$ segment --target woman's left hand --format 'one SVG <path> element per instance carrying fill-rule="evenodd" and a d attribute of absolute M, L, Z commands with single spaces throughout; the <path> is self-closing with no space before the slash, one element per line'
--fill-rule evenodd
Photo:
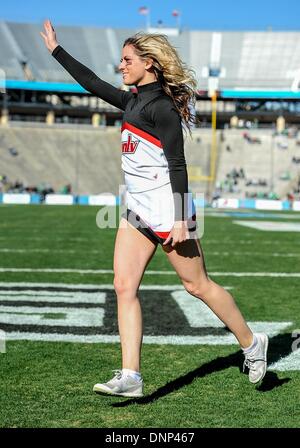
<path fill-rule="evenodd" d="M 185 241 L 189 238 L 189 233 L 187 223 L 187 221 L 176 221 L 168 237 L 164 243 L 163 242 L 163 246 L 170 245 L 175 248 L 176 244 L 181 243 Z"/>

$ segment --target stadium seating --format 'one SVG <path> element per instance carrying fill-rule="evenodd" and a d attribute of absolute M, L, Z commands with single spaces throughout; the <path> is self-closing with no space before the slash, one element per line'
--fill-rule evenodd
<path fill-rule="evenodd" d="M 50 183 L 57 192 L 63 185 L 71 184 L 76 194 L 95 194 L 109 191 L 118 195 L 118 185 L 123 183 L 120 165 L 120 137 L 118 128 L 97 129 L 82 125 L 74 128 L 57 124 L 52 128 L 42 125 L 11 122 L 10 127 L 1 127 L 0 142 L 0 162 L 5 174 L 13 181 L 19 180 L 28 185 L 43 182 Z M 246 179 L 239 179 L 235 187 L 222 189 L 222 196 L 246 197 L 273 192 L 283 199 L 298 183 L 300 165 L 293 163 L 293 157 L 300 157 L 300 147 L 296 143 L 296 139 L 273 135 L 273 130 L 252 130 L 230 129 L 217 132 L 216 186 L 212 181 L 211 150 L 212 135 L 210 129 L 193 129 L 193 140 L 186 136 L 186 156 L 188 165 L 190 184 L 193 191 L 204 192 L 209 196 L 227 179 L 232 170 L 244 169 Z M 190 31 L 186 30 L 168 39 L 177 48 L 182 59 L 195 70 L 199 89 L 207 89 L 207 68 L 217 68 L 221 69 L 220 88 L 277 89 L 290 89 L 300 67 L 300 53 L 296 51 L 300 43 L 300 32 L 230 32 Z M 55 82 L 74 82 L 69 74 L 49 55 L 39 34 L 43 24 L 16 23 L 0 21 L 0 69 L 4 70 L 7 79 Z M 59 41 L 70 53 L 97 73 L 105 80 L 119 87 L 121 83 L 121 77 L 117 70 L 122 44 L 127 37 L 132 35 L 139 30 L 127 28 L 122 29 L 87 27 L 56 26 Z M 14 149 L 19 153 L 13 156 Z"/>
<path fill-rule="evenodd" d="M 118 186 L 123 183 L 121 168 L 120 129 L 112 127 L 94 129 L 90 126 L 57 125 L 50 127 L 46 125 L 19 122 L 1 128 L 0 141 L 0 166 L 11 181 L 19 180 L 28 186 L 37 185 L 43 182 L 50 184 L 57 193 L 65 184 L 71 184 L 74 194 L 94 194 L 109 192 L 119 195 Z M 211 129 L 194 129 L 191 138 L 188 133 L 185 138 L 185 150 L 189 176 L 189 183 L 193 192 L 204 193 L 209 196 L 223 183 L 222 197 L 233 197 L 237 198 L 252 197 L 263 194 L 275 193 L 280 199 L 284 199 L 297 183 L 300 176 L 300 164 L 293 163 L 293 157 L 300 158 L 300 148 L 296 139 L 274 134 L 271 130 L 255 130 L 247 131 L 248 135 L 261 143 L 250 143 L 245 137 L 245 130 L 237 129 L 228 129 L 217 134 L 216 182 L 210 182 L 211 170 Z M 242 167 L 246 177 L 237 179 L 237 185 L 231 188 L 224 186 L 224 182 L 233 170 L 239 171 Z M 265 180 L 265 185 L 258 183 Z"/>
<path fill-rule="evenodd" d="M 219 88 L 248 88 L 289 89 L 299 71 L 300 63 L 300 54 L 297 50 L 300 44 L 300 32 L 224 32 L 216 33 L 208 31 L 192 31 L 184 30 L 176 36 L 169 36 L 170 41 L 178 50 L 183 60 L 194 69 L 197 77 L 199 89 L 207 88 L 207 68 L 220 68 L 222 73 L 220 78 Z M 27 63 L 36 81 L 70 82 L 72 78 L 50 57 L 39 34 L 43 24 L 16 23 L 1 21 L 0 26 L 0 66 L 6 73 L 7 79 L 25 79 L 22 63 Z M 139 30 L 135 29 L 119 29 L 90 27 L 56 26 L 59 42 L 73 55 L 101 76 L 105 80 L 117 86 L 121 84 L 121 77 L 115 70 L 119 62 L 122 45 L 125 39 Z M 212 61 L 212 46 L 217 34 L 219 48 Z"/>
<path fill-rule="evenodd" d="M 73 192 L 77 194 L 94 194 L 107 192 L 118 194 L 119 184 L 123 184 L 120 161 L 121 157 L 120 142 L 120 129 L 108 128 L 104 130 L 95 130 L 90 127 L 80 126 L 75 129 L 57 126 L 51 130 L 46 126 L 33 126 L 20 123 L 16 126 L 1 129 L 0 154 L 0 166 L 6 176 L 13 181 L 19 180 L 26 186 L 35 186 L 43 183 L 50 184 L 57 193 L 65 184 L 71 184 Z M 9 150 L 12 146 L 18 150 L 18 156 L 12 156 Z"/>
<path fill-rule="evenodd" d="M 300 154 L 300 148 L 297 146 L 295 138 L 291 138 L 281 135 L 274 135 L 273 130 L 253 130 L 249 132 L 244 130 L 234 129 L 229 129 L 224 132 L 223 142 L 219 142 L 219 149 L 218 166 L 216 184 L 219 185 L 225 180 L 227 175 L 234 169 L 238 171 L 243 168 L 245 175 L 245 179 L 238 179 L 237 185 L 230 190 L 223 189 L 222 193 L 222 197 L 235 197 L 240 198 L 247 197 L 253 197 L 260 194 L 265 194 L 267 195 L 271 192 L 276 194 L 278 198 L 285 199 L 288 193 L 294 185 L 300 174 L 300 167 L 292 161 L 294 157 Z M 246 133 L 254 140 L 254 144 L 244 137 Z M 265 181 L 265 186 L 261 181 Z"/>

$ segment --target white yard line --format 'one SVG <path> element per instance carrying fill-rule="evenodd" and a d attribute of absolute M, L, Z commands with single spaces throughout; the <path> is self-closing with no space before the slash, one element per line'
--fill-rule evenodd
<path fill-rule="evenodd" d="M 286 253 L 284 252 L 280 253 L 276 252 L 272 253 L 262 252 L 242 252 L 220 251 L 206 251 L 209 256 L 263 256 L 270 257 L 293 258 L 300 258 L 300 251 L 295 253 Z M 63 254 L 78 254 L 82 252 L 81 250 L 72 250 L 50 249 L 20 249 L 0 248 L 0 253 L 49 253 L 58 254 L 56 253 Z M 89 250 L 89 254 L 95 254 L 99 256 L 100 250 Z"/>
<path fill-rule="evenodd" d="M 85 284 L 57 283 L 50 283 L 20 282 L 0 282 L 0 287 L 11 288 L 18 288 L 19 293 L 21 288 L 52 288 L 61 289 L 61 288 L 73 290 L 75 289 L 82 290 L 114 290 L 114 286 L 111 284 L 98 284 L 100 283 L 92 284 Z M 145 290 L 168 290 L 172 291 L 177 290 L 182 290 L 185 288 L 181 285 L 141 285 L 138 289 Z M 35 291 L 25 290 L 28 292 L 34 292 L 35 294 L 39 294 L 39 291 Z M 41 291 L 41 294 L 45 294 L 45 291 Z M 51 294 L 48 290 L 46 294 Z M 59 295 L 63 294 L 60 290 Z M 56 292 L 52 294 L 57 294 Z"/>
<path fill-rule="evenodd" d="M 64 268 L 66 269 L 38 268 L 0 268 L 0 273 L 9 273 L 7 272 L 16 273 L 62 273 L 81 274 L 85 275 L 92 274 L 98 275 L 113 274 L 114 272 L 113 270 L 95 269 L 72 269 Z M 300 278 L 300 272 L 289 273 L 283 272 L 208 272 L 212 276 L 240 277 L 273 277 L 296 278 Z M 175 271 L 146 270 L 144 275 L 177 275 Z"/>
<path fill-rule="evenodd" d="M 97 290 L 95 294 L 97 297 L 97 301 L 102 300 L 99 294 L 98 290 L 114 290 L 113 284 L 80 284 L 58 283 L 49 283 L 5 282 L 0 282 L 0 288 L 5 288 L 5 290 L 0 290 L 0 303 L 3 295 L 3 300 L 7 301 L 10 300 L 14 301 L 14 296 L 18 295 L 18 301 L 21 296 L 26 294 L 26 300 L 24 295 L 24 301 L 29 300 L 28 296 L 33 294 L 37 297 L 41 296 L 41 301 L 50 301 L 51 303 L 51 297 L 55 298 L 60 297 L 63 302 L 65 297 L 68 297 L 75 290 L 82 290 L 86 291 L 91 290 Z M 181 291 L 185 290 L 184 286 L 179 284 L 174 284 L 172 285 L 140 285 L 139 290 L 151 290 L 170 291 Z M 95 295 L 94 297 L 90 292 L 88 296 L 93 298 L 87 300 L 87 294 L 83 299 L 83 292 L 77 299 L 73 299 L 73 303 L 82 302 L 93 303 Z M 52 291 L 46 290 L 39 291 L 35 289 L 26 289 L 28 288 L 46 288 L 65 289 L 70 290 L 70 292 Z M 223 286 L 224 289 L 229 290 L 235 289 L 231 286 Z M 7 288 L 18 288 L 15 290 L 7 290 Z M 49 298 L 45 300 L 45 295 Z M 21 288 L 27 288 L 22 290 Z"/>
<path fill-rule="evenodd" d="M 79 335 L 67 334 L 45 333 L 10 332 L 9 332 L 6 332 L 6 340 L 25 340 L 55 342 L 67 342 L 90 343 L 120 343 L 120 337 L 117 335 Z M 181 336 L 175 335 L 149 336 L 145 335 L 143 338 L 143 343 L 147 344 L 172 345 L 238 345 L 236 338 L 231 334 L 218 336 L 209 335 L 205 336 Z M 269 337 L 274 337 L 283 330 L 291 326 L 291 322 L 248 322 L 253 331 L 266 331 Z"/>

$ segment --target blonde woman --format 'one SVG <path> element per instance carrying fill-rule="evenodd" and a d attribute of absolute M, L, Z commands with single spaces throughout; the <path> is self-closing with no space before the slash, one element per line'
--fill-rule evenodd
<path fill-rule="evenodd" d="M 115 242 L 114 261 L 114 286 L 117 296 L 119 329 L 122 353 L 122 370 L 116 370 L 111 381 L 96 384 L 93 390 L 99 393 L 131 397 L 143 397 L 143 381 L 140 371 L 142 336 L 142 315 L 138 291 L 146 267 L 160 244 L 188 292 L 205 303 L 224 323 L 236 337 L 245 355 L 244 367 L 249 367 L 249 379 L 253 384 L 258 382 L 265 376 L 268 341 L 267 335 L 260 333 L 253 334 L 230 294 L 208 277 L 199 240 L 196 236 L 194 205 L 188 193 L 188 182 L 184 151 L 182 125 L 189 129 L 195 120 L 190 106 L 194 101 L 195 79 L 164 35 L 138 33 L 124 42 L 119 69 L 122 73 L 124 85 L 136 85 L 137 93 L 122 91 L 105 82 L 76 60 L 58 44 L 55 31 L 50 21 L 46 21 L 41 35 L 53 57 L 88 91 L 124 111 L 122 130 L 122 162 L 127 190 L 127 212 L 121 219 Z"/>

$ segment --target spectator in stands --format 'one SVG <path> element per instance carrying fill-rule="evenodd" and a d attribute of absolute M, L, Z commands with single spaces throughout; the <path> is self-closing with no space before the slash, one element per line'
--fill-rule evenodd
<path fill-rule="evenodd" d="M 60 193 L 63 194 L 71 194 L 71 190 L 72 190 L 71 184 L 66 184 L 68 185 L 63 186 Z"/>
<path fill-rule="evenodd" d="M 9 152 L 11 156 L 12 155 L 14 157 L 18 156 L 18 151 L 14 148 L 9 148 Z"/>
<path fill-rule="evenodd" d="M 202 249 L 196 233 L 194 207 L 189 194 L 182 125 L 190 129 L 196 119 L 189 105 L 195 101 L 196 82 L 192 73 L 181 61 L 176 50 L 164 35 L 139 33 L 129 38 L 124 42 L 120 64 L 124 85 L 136 85 L 137 93 L 122 91 L 105 82 L 74 58 L 57 43 L 55 31 L 50 22 L 46 20 L 42 36 L 48 49 L 61 65 L 87 90 L 124 111 L 122 135 L 122 156 L 127 186 L 128 209 L 122 217 L 116 239 L 114 265 L 115 279 L 114 283 L 118 301 L 118 319 L 122 351 L 122 370 L 118 370 L 114 378 L 106 383 L 99 383 L 94 386 L 94 391 L 105 394 L 137 397 L 143 395 L 143 382 L 140 372 L 140 362 L 142 338 L 142 316 L 138 291 L 144 272 L 160 243 L 162 248 L 189 293 L 205 302 L 234 334 L 242 347 L 245 355 L 245 364 L 249 369 L 249 380 L 255 384 L 265 376 L 268 336 L 261 333 L 253 334 L 229 292 L 214 282 L 207 274 Z"/>
<path fill-rule="evenodd" d="M 288 143 L 283 141 L 279 142 L 277 144 L 278 149 L 285 150 L 289 149 L 288 148 Z"/>
<path fill-rule="evenodd" d="M 243 138 L 249 142 L 247 143 L 256 144 L 254 143 L 258 144 L 261 144 L 261 140 L 257 137 L 252 137 L 246 132 L 243 133 Z"/>
<path fill-rule="evenodd" d="M 268 194 L 268 199 L 277 200 L 279 200 L 279 197 L 277 193 L 272 191 Z"/>

